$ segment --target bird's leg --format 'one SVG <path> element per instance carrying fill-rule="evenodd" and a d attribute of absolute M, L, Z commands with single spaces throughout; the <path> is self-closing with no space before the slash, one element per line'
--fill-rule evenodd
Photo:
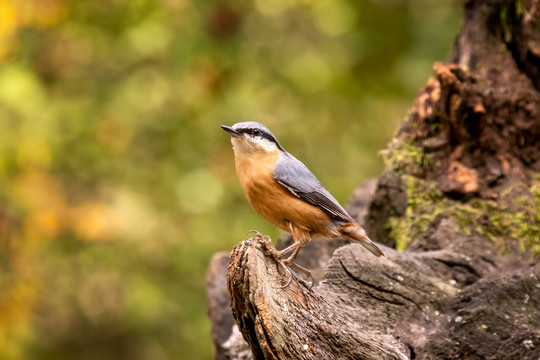
<path fill-rule="evenodd" d="M 294 262 L 298 254 L 303 247 L 304 245 L 299 244 L 295 243 L 297 246 L 294 252 L 288 259 L 284 260 L 283 261 L 284 264 L 292 268 L 298 269 L 306 275 L 306 277 L 310 279 L 311 280 L 307 282 L 308 288 L 311 288 L 315 282 L 314 278 L 311 272 L 307 269 L 301 266 Z"/>
<path fill-rule="evenodd" d="M 299 244 L 296 242 L 293 243 L 293 244 L 289 246 L 282 250 L 278 251 L 278 253 L 281 259 L 285 254 L 286 254 L 293 250 L 294 249 L 298 249 Z"/>
<path fill-rule="evenodd" d="M 283 250 L 283 255 L 294 248 L 294 246 L 296 248 L 294 252 L 288 259 L 284 260 L 284 263 L 288 265 L 289 264 L 293 263 L 301 249 L 305 246 L 298 243 L 295 243 L 284 250 L 288 250 L 286 251 Z"/>
<path fill-rule="evenodd" d="M 302 228 L 298 227 L 289 222 L 289 228 L 293 236 L 294 243 L 286 248 L 277 253 L 282 257 L 291 251 L 294 250 L 294 251 L 290 257 L 284 260 L 282 260 L 283 264 L 289 267 L 297 269 L 304 273 L 308 279 L 311 279 L 307 283 L 309 288 L 311 288 L 315 282 L 313 276 L 310 271 L 294 262 L 299 253 L 302 248 L 310 241 L 311 237 L 309 233 Z M 287 283 L 284 287 L 286 287 L 291 283 L 292 277 Z"/>

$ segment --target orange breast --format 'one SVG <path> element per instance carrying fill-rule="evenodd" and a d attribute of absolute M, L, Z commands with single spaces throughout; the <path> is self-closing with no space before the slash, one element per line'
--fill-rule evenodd
<path fill-rule="evenodd" d="M 319 208 L 303 201 L 291 193 L 273 179 L 273 173 L 274 165 L 279 158 L 279 151 L 274 153 L 267 153 L 257 154 L 253 156 L 236 158 L 236 170 L 242 188 L 251 206 L 266 220 L 283 230 L 290 231 L 288 222 L 297 227 L 301 228 L 305 231 L 323 236 L 330 230 L 328 225 L 331 220 L 326 213 Z"/>

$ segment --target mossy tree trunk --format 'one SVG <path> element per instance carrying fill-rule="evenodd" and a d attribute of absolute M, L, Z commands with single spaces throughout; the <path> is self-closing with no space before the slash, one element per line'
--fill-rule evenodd
<path fill-rule="evenodd" d="M 288 288 L 280 288 L 286 275 L 269 255 L 269 244 L 263 241 L 249 240 L 242 242 L 229 254 L 217 255 L 212 262 L 208 285 L 213 333 L 218 358 L 303 359 L 538 359 L 540 355 L 540 265 L 537 260 L 540 246 L 540 9 L 537 1 L 472 1 L 465 1 L 465 23 L 456 40 L 455 54 L 449 62 L 434 64 L 434 75 L 419 92 L 408 121 L 404 123 L 384 154 L 386 169 L 375 185 L 368 183 L 356 192 L 349 207 L 350 213 L 362 222 L 373 239 L 386 245 L 386 258 L 375 258 L 358 246 L 341 241 L 315 241 L 301 252 L 299 263 L 313 270 L 319 283 L 311 291 L 295 279 Z M 233 311 L 222 305 L 230 300 Z"/>

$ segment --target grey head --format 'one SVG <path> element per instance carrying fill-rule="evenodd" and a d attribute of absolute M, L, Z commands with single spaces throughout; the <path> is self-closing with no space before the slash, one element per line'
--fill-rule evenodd
<path fill-rule="evenodd" d="M 280 150 L 284 151 L 277 139 L 267 127 L 257 122 L 239 122 L 230 127 L 229 126 L 221 125 L 222 129 L 226 131 L 230 134 L 234 145 L 241 143 L 256 148 L 268 148 L 275 147 Z"/>

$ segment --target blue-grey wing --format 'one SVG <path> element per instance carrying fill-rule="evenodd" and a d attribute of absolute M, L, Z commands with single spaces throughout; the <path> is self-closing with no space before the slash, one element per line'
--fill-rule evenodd
<path fill-rule="evenodd" d="M 350 222 L 354 221 L 338 202 L 322 185 L 318 180 L 304 164 L 288 153 L 283 153 L 274 170 L 274 179 L 286 188 L 293 194 L 303 200 L 315 206 L 319 207 L 324 211 L 332 218 L 337 221 Z"/>

